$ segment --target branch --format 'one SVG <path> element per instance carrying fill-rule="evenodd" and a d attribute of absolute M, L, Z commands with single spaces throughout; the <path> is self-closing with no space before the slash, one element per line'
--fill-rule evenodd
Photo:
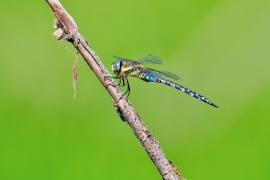
<path fill-rule="evenodd" d="M 111 75 L 104 66 L 92 48 L 85 39 L 81 35 L 75 22 L 71 16 L 65 10 L 58 0 L 45 0 L 49 5 L 53 11 L 57 19 L 54 25 L 56 29 L 54 33 L 58 40 L 66 40 L 72 43 L 77 50 L 78 50 L 92 70 L 114 100 L 114 105 L 118 113 L 122 120 L 126 121 L 130 126 L 148 154 L 151 159 L 157 168 L 164 180 L 183 180 L 181 174 L 176 167 L 167 158 L 161 148 L 160 144 L 154 136 L 148 129 L 143 122 L 127 98 L 122 98 L 119 102 L 119 98 L 122 97 L 123 93 L 111 77 Z"/>

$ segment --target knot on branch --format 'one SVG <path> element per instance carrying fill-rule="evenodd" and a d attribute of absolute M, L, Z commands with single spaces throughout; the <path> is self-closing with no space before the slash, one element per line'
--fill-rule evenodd
<path fill-rule="evenodd" d="M 54 29 L 56 29 L 53 34 L 53 36 L 55 36 L 57 40 L 63 41 L 64 40 L 69 41 L 67 42 L 72 42 L 72 44 L 75 40 L 76 41 L 75 35 L 73 35 L 77 32 L 70 32 L 64 25 L 60 20 L 61 19 L 55 19 L 54 22 L 54 26 L 53 24 Z"/>

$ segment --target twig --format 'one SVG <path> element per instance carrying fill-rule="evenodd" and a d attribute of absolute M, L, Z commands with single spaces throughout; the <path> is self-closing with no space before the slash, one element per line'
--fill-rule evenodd
<path fill-rule="evenodd" d="M 127 98 L 122 98 L 119 102 L 119 98 L 122 97 L 123 93 L 117 86 L 117 85 L 111 77 L 111 75 L 106 69 L 92 48 L 82 36 L 80 33 L 76 24 L 72 17 L 68 14 L 58 0 L 45 0 L 49 5 L 53 11 L 57 19 L 55 22 L 54 27 L 57 29 L 54 33 L 58 40 L 66 40 L 72 43 L 79 52 L 96 75 L 102 84 L 107 90 L 114 100 L 114 104 L 121 119 L 129 124 L 137 138 L 138 138 L 151 159 L 153 161 L 164 180 L 183 180 L 181 174 L 173 164 L 167 158 L 161 148 L 160 144 L 151 132 L 147 128 Z"/>
<path fill-rule="evenodd" d="M 76 85 L 78 77 L 77 66 L 78 68 L 78 54 L 79 54 L 77 51 L 76 55 L 76 59 L 73 66 L 73 82 L 74 96 L 74 100 L 76 97 Z"/>

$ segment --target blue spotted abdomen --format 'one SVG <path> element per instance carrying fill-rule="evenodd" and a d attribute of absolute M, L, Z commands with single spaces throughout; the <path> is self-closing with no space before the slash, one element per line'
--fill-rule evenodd
<path fill-rule="evenodd" d="M 219 107 L 215 105 L 215 104 L 205 97 L 185 87 L 181 85 L 165 79 L 158 77 L 157 77 L 152 74 L 150 75 L 148 75 L 148 79 L 143 79 L 144 81 L 148 80 L 148 82 L 156 82 L 164 84 L 170 86 L 174 88 L 182 91 L 188 94 L 193 97 L 202 101 L 217 108 Z"/>

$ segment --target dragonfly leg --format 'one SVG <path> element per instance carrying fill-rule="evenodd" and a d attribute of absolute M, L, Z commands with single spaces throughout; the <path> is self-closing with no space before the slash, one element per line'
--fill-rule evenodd
<path fill-rule="evenodd" d="M 110 78 L 119 79 L 119 83 L 116 85 L 110 84 L 106 85 L 106 89 L 110 86 L 114 87 L 118 87 L 121 86 L 121 81 L 122 83 L 122 77 L 116 76 L 117 77 L 104 76 L 104 80 L 106 81 L 108 77 Z M 123 80 L 123 85 L 122 86 L 125 86 L 124 82 Z"/>
<path fill-rule="evenodd" d="M 119 86 L 121 86 L 121 81 L 123 85 L 122 85 L 124 88 L 125 84 L 125 77 L 123 76 L 122 75 L 119 82 Z"/>
<path fill-rule="evenodd" d="M 130 93 L 130 86 L 128 80 L 128 78 L 124 76 L 121 77 L 123 77 L 122 82 L 123 80 L 123 86 L 125 86 L 125 80 L 126 82 L 127 89 L 126 92 L 118 99 L 121 100 L 127 93 L 127 99 Z"/>
<path fill-rule="evenodd" d="M 117 84 L 108 84 L 107 86 L 106 84 L 106 89 L 110 86 L 115 87 L 113 88 L 117 88 L 121 85 Z"/>
<path fill-rule="evenodd" d="M 107 86 L 106 84 L 106 89 L 110 86 L 115 87 L 113 88 L 119 87 L 119 85 L 109 84 Z"/>
<path fill-rule="evenodd" d="M 122 87 L 127 86 L 127 89 L 125 93 L 119 98 L 118 103 L 127 93 L 127 97 L 129 96 L 130 92 L 130 86 L 128 80 L 128 78 L 127 77 L 123 75 L 123 76 L 118 77 L 118 76 L 114 78 L 119 79 L 119 81 L 118 85 L 109 84 L 105 87 L 108 88 L 110 86 L 117 87 L 122 86 L 124 86 Z"/>
<path fill-rule="evenodd" d="M 117 76 L 114 77 L 110 76 L 104 76 L 104 81 L 108 80 L 109 79 L 121 79 Z"/>
<path fill-rule="evenodd" d="M 127 90 L 126 94 L 127 93 L 128 93 L 127 96 L 128 99 L 130 92 L 130 87 L 127 76 L 126 78 Z"/>

